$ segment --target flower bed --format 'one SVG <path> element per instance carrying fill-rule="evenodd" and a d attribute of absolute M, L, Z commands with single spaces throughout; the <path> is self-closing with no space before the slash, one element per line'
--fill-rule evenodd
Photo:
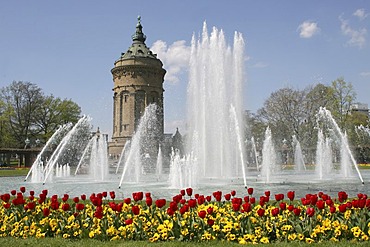
<path fill-rule="evenodd" d="M 14 190 L 1 196 L 0 213 L 0 237 L 12 236 L 19 238 L 37 237 L 36 238 L 52 237 L 75 238 L 73 239 L 90 238 L 105 240 L 114 240 L 123 239 L 130 240 L 169 241 L 173 240 L 182 241 L 200 241 L 223 240 L 241 243 L 267 243 L 279 241 L 303 241 L 308 243 L 329 240 L 333 241 L 348 240 L 368 241 L 370 233 L 370 216 L 369 212 L 370 201 L 365 194 L 358 194 L 356 198 L 350 200 L 347 193 L 343 191 L 339 192 L 337 198 L 333 198 L 322 192 L 315 194 L 308 194 L 299 200 L 295 199 L 295 191 L 290 191 L 285 194 L 276 194 L 272 196 L 268 190 L 257 198 L 253 193 L 253 188 L 248 188 L 246 195 L 241 197 L 237 196 L 235 190 L 225 194 L 218 190 L 211 195 L 193 194 L 193 188 L 188 188 L 173 196 L 172 200 L 160 199 L 153 199 L 151 193 L 135 192 L 131 197 L 117 199 L 114 191 L 92 194 L 88 199 L 85 194 L 71 199 L 67 193 L 61 199 L 56 195 L 48 196 L 48 190 L 43 190 L 36 198 L 34 190 L 27 193 L 25 187 L 21 187 L 19 191 Z"/>

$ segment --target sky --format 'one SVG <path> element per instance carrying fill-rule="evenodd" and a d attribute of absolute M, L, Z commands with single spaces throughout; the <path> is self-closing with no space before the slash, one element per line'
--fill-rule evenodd
<path fill-rule="evenodd" d="M 39 1 L 15 0 L 13 1 L 2 1 L 0 11 L 0 87 L 8 86 L 14 81 L 27 81 L 38 85 L 45 94 L 72 100 L 81 106 L 82 114 L 91 116 L 94 128 L 100 127 L 101 131 L 111 136 L 112 131 L 113 79 L 110 71 L 122 52 L 126 52 L 132 43 L 131 35 L 134 34 L 138 16 L 140 15 L 147 46 L 157 53 L 167 71 L 164 83 L 164 95 L 165 133 L 174 133 L 177 127 L 182 131 L 185 127 L 186 99 L 190 50 L 192 36 L 199 36 L 205 21 L 209 32 L 215 27 L 224 31 L 227 43 L 232 46 L 235 31 L 241 33 L 245 43 L 243 102 L 245 110 L 255 112 L 262 107 L 265 100 L 274 92 L 285 87 L 301 90 L 318 83 L 329 85 L 333 81 L 341 77 L 347 82 L 352 84 L 357 96 L 356 102 L 370 104 L 370 0 L 304 0 L 300 1 L 292 0 L 243 0 L 223 1 L 199 0 L 177 1 L 168 0 L 156 1 L 149 0 L 135 1 L 112 0 L 106 1 L 89 0 Z"/>

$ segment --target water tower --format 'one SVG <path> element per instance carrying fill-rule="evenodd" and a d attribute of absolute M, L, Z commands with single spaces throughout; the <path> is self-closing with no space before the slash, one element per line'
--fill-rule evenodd
<path fill-rule="evenodd" d="M 119 59 L 114 63 L 114 67 L 111 71 L 113 78 L 114 85 L 112 89 L 114 93 L 113 98 L 113 129 L 112 140 L 108 145 L 110 156 L 115 157 L 119 156 L 126 142 L 131 139 L 147 106 L 153 103 L 157 104 L 158 108 L 157 114 L 159 135 L 157 139 L 156 148 L 158 148 L 158 144 L 163 140 L 163 96 L 164 90 L 163 88 L 164 76 L 166 72 L 161 61 L 157 57 L 145 44 L 146 37 L 142 30 L 141 19 L 139 15 L 136 27 L 136 31 L 132 36 L 132 44 L 125 53 L 122 53 Z"/>

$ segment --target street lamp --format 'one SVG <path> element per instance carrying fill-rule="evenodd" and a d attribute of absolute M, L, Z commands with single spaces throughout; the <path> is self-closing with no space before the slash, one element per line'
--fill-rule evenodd
<path fill-rule="evenodd" d="M 28 136 L 25 141 L 25 145 L 24 149 L 26 149 L 30 143 L 30 139 L 29 141 Z"/>

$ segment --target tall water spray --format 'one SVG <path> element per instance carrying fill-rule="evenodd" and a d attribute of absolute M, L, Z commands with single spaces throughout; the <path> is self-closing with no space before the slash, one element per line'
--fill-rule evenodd
<path fill-rule="evenodd" d="M 243 126 L 242 91 L 242 87 L 244 80 L 244 40 L 240 33 L 235 32 L 233 47 L 227 46 L 223 31 L 215 28 L 214 27 L 209 37 L 206 24 L 204 22 L 202 36 L 198 41 L 193 35 L 191 47 L 190 66 L 187 102 L 188 133 L 187 138 L 186 151 L 187 155 L 192 155 L 193 158 L 185 158 L 185 160 L 195 160 L 196 164 L 190 165 L 194 171 L 190 173 L 197 175 L 195 183 L 211 178 L 221 179 L 226 178 L 244 177 L 243 156 L 244 149 L 241 145 L 240 141 L 243 134 L 243 128 L 236 128 L 236 126 Z"/>
<path fill-rule="evenodd" d="M 317 175 L 317 176 L 320 180 L 325 179 L 330 179 L 333 174 L 333 168 L 332 155 L 333 157 L 331 146 L 331 141 L 329 138 L 325 138 L 323 132 L 320 128 L 318 132 L 318 137 L 316 153 L 316 164 L 315 171 Z"/>
<path fill-rule="evenodd" d="M 269 127 L 268 126 L 265 132 L 265 138 L 263 143 L 262 156 L 261 172 L 261 176 L 264 180 L 266 183 L 274 181 L 273 180 L 273 175 L 281 170 L 280 166 L 277 162 L 277 158 L 275 148 L 272 140 L 272 136 L 271 131 Z"/>
<path fill-rule="evenodd" d="M 32 173 L 31 183 L 32 182 L 42 182 L 44 178 L 44 163 L 46 164 L 47 160 L 46 159 L 46 153 L 50 151 L 56 143 L 59 143 L 60 141 L 66 134 L 70 129 L 72 125 L 71 123 L 67 123 L 69 124 L 62 125 L 58 128 L 47 142 L 38 155 L 27 175 L 25 179 L 25 181 L 27 180 L 31 173 Z"/>
<path fill-rule="evenodd" d="M 296 171 L 301 171 L 306 170 L 305 162 L 303 156 L 301 147 L 300 143 L 295 135 L 293 135 L 293 139 L 294 155 L 294 166 Z"/>
<path fill-rule="evenodd" d="M 318 146 L 317 152 L 320 152 L 319 147 L 319 143 L 320 139 L 324 139 L 325 137 L 320 127 L 320 123 L 324 126 L 328 126 L 329 130 L 328 131 L 329 135 L 331 135 L 333 141 L 340 143 L 339 147 L 340 151 L 341 161 L 340 173 L 341 177 L 350 177 L 350 172 L 352 169 L 352 165 L 356 170 L 360 180 L 364 185 L 364 181 L 361 174 L 357 164 L 351 151 L 348 142 L 346 134 L 342 132 L 338 125 L 332 116 L 330 111 L 325 108 L 320 108 L 317 115 L 318 127 L 319 127 Z M 316 169 L 322 169 L 318 164 Z M 316 159 L 320 160 L 319 157 Z M 320 170 L 319 173 L 320 175 Z"/>
<path fill-rule="evenodd" d="M 151 104 L 147 106 L 138 126 L 136 131 L 131 141 L 129 151 L 126 159 L 124 165 L 119 185 L 120 188 L 123 182 L 123 181 L 138 182 L 143 178 L 145 174 L 156 174 L 156 169 L 157 169 L 155 160 L 156 160 L 158 152 L 158 144 L 160 140 L 158 140 L 159 133 L 160 129 L 158 129 L 158 120 L 157 116 L 158 106 L 155 104 Z"/>
<path fill-rule="evenodd" d="M 48 177 L 53 175 L 55 164 L 60 164 L 67 163 L 62 160 L 70 159 L 72 155 L 69 151 L 73 151 L 75 155 L 77 151 L 81 149 L 81 147 L 86 145 L 84 137 L 91 132 L 91 128 L 90 124 L 91 118 L 87 116 L 82 116 L 79 120 L 67 134 L 63 138 L 52 154 L 43 171 L 44 177 L 43 183 L 45 184 L 48 179 Z"/>

